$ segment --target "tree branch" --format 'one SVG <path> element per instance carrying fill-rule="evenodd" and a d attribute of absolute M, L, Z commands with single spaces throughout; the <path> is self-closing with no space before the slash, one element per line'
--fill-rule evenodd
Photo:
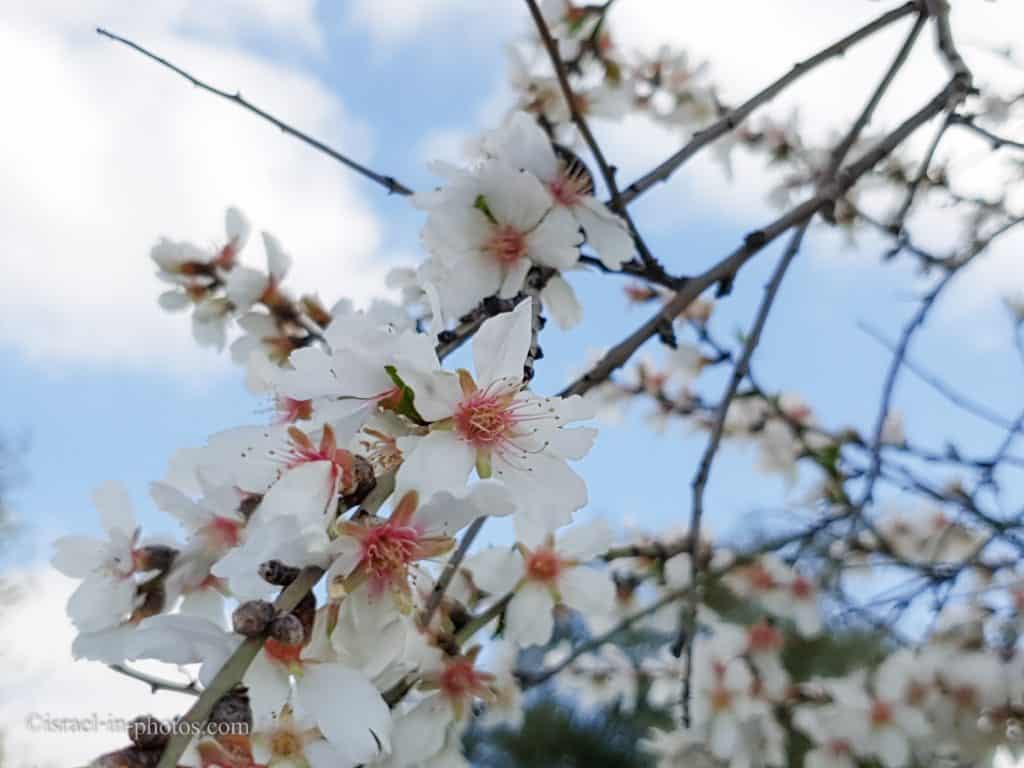
<path fill-rule="evenodd" d="M 201 726 L 207 721 L 217 702 L 231 691 L 242 679 L 247 669 L 264 645 L 265 637 L 260 636 L 246 639 L 229 658 L 192 707 L 179 721 L 181 727 L 175 730 L 163 752 L 156 768 L 175 768 L 192 738 L 189 726 Z M 290 613 L 314 587 L 324 573 L 323 569 L 311 566 L 303 569 L 295 581 L 282 592 L 275 602 L 275 609 L 280 613 Z"/>
<path fill-rule="evenodd" d="M 195 680 L 185 684 L 146 674 L 121 664 L 111 664 L 107 666 L 112 670 L 122 675 L 144 683 L 150 687 L 152 694 L 162 690 L 195 696 L 201 695 L 201 690 Z"/>
<path fill-rule="evenodd" d="M 791 70 L 735 109 L 728 112 L 715 123 L 695 133 L 685 146 L 658 166 L 631 184 L 620 193 L 619 200 L 624 207 L 657 183 L 666 181 L 676 170 L 705 146 L 733 130 L 756 109 L 772 99 L 794 82 L 821 64 L 837 56 L 843 55 L 848 48 L 865 39 L 894 22 L 918 10 L 920 6 L 919 2 L 911 1 L 890 11 L 805 60 L 794 65 Z"/>
<path fill-rule="evenodd" d="M 269 122 L 284 132 L 323 153 L 352 170 L 384 187 L 392 194 L 411 195 L 413 191 L 392 177 L 380 174 L 342 154 L 320 141 L 302 132 L 243 98 L 240 92 L 231 93 L 206 83 L 162 57 L 131 41 L 102 28 L 97 28 L 96 32 L 100 35 L 120 43 L 140 53 L 144 56 L 172 71 L 199 88 L 229 101 Z"/>
<path fill-rule="evenodd" d="M 631 357 L 633 353 L 665 323 L 670 322 L 682 312 L 711 285 L 732 279 L 748 260 L 783 233 L 809 219 L 824 206 L 850 189 L 861 177 L 920 127 L 946 108 L 950 100 L 958 95 L 964 86 L 955 78 L 927 104 L 919 110 L 862 156 L 839 173 L 834 181 L 826 185 L 816 194 L 766 226 L 747 235 L 743 244 L 727 257 L 699 275 L 690 278 L 667 304 L 634 332 L 606 353 L 592 369 L 561 391 L 561 396 L 584 393 L 604 380 Z"/>

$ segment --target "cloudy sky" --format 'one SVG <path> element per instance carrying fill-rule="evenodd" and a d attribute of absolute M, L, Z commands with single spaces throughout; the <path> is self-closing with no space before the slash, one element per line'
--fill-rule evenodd
<path fill-rule="evenodd" d="M 9 4 L 0 23 L 0 84 L 6 105 L 0 156 L 0 231 L 4 232 L 0 289 L 1 431 L 30 435 L 26 483 L 12 498 L 25 528 L 3 565 L 23 586 L 24 600 L 0 613 L 0 724 L 25 765 L 82 760 L 118 742 L 116 733 L 74 737 L 28 732 L 22 722 L 32 710 L 58 716 L 179 712 L 179 697 L 157 696 L 92 664 L 69 664 L 70 631 L 61 613 L 70 585 L 44 565 L 54 536 L 96 530 L 88 492 L 108 478 L 127 482 L 148 532 L 172 532 L 149 504 L 145 486 L 163 475 L 170 453 L 214 431 L 259 419 L 261 403 L 247 395 L 227 358 L 193 344 L 185 318 L 161 313 L 148 248 L 159 235 L 213 244 L 221 235 L 224 208 L 238 204 L 258 227 L 275 233 L 297 260 L 289 281 L 297 290 L 315 290 L 329 303 L 345 295 L 362 302 L 384 292 L 383 275 L 392 265 L 416 263 L 421 214 L 287 136 L 93 33 L 98 25 L 135 40 L 373 166 L 421 189 L 433 183 L 425 163 L 436 157 L 455 158 L 469 137 L 500 119 L 508 104 L 504 83 L 505 45 L 528 27 L 518 0 L 290 0 L 156 0 L 150 3 L 42 0 Z M 814 230 L 782 293 L 757 358 L 759 376 L 772 389 L 798 389 L 815 405 L 826 425 L 868 427 L 875 413 L 886 352 L 857 328 L 864 321 L 895 338 L 921 284 L 908 266 L 879 266 L 884 243 L 867 236 L 851 249 L 834 232 Z M 708 60 L 725 102 L 740 101 L 798 60 L 882 11 L 883 3 L 725 0 L 700 7 L 668 0 L 619 0 L 611 29 L 627 51 L 677 44 Z M 1020 239 L 1008 240 L 952 289 L 915 349 L 915 357 L 1006 416 L 1019 410 L 1020 362 L 1007 352 L 1008 324 L 1000 297 L 1024 289 Z M 773 179 L 756 160 L 740 157 L 731 183 L 713 163 L 699 160 L 637 204 L 635 214 L 652 247 L 674 272 L 697 272 L 733 248 L 743 234 L 773 216 L 764 199 Z M 686 524 L 684 491 L 704 442 L 678 428 L 654 438 L 638 417 L 607 429 L 584 466 L 593 500 L 588 513 L 655 526 Z M 811 76 L 765 112 L 784 117 L 797 104 L 811 136 L 825 137 L 856 115 L 905 31 L 902 25 Z M 624 310 L 616 281 L 583 274 L 572 279 L 589 309 L 582 327 L 568 334 L 550 331 L 536 389 L 553 391 L 582 363 L 584 351 L 607 346 L 644 318 L 647 310 Z M 759 525 L 783 506 L 786 490 L 776 479 L 751 479 L 751 453 L 730 447 L 723 453 L 707 497 L 711 530 L 726 536 Z M 906 376 L 896 398 L 917 441 L 939 448 L 952 435 L 966 448 L 990 452 L 1000 435 L 962 413 L 950 412 L 930 390 Z M 986 81 L 1002 86 L 1024 79 L 983 51 L 984 44 L 1005 45 L 1024 24 L 1019 3 L 958 4 L 955 20 L 971 64 Z M 683 137 L 633 119 L 594 127 L 624 179 L 635 177 L 678 147 Z M 946 76 L 927 42 L 920 47 L 879 111 L 874 128 L 892 127 L 936 92 Z M 771 251 L 742 273 L 733 297 L 715 313 L 714 327 L 723 338 L 746 326 L 772 263 Z M 917 240 L 947 251 L 956 242 L 950 215 L 933 215 L 914 222 Z M 943 151 L 970 171 L 981 147 L 960 136 Z M 994 175 L 981 164 L 968 182 L 991 192 Z M 713 371 L 705 388 L 714 400 L 724 377 Z"/>

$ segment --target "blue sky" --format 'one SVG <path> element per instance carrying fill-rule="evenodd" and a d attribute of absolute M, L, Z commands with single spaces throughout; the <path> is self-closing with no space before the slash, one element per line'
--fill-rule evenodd
<path fill-rule="evenodd" d="M 234 203 L 280 238 L 297 262 L 289 281 L 302 290 L 317 289 L 328 303 L 347 295 L 363 301 L 381 292 L 387 267 L 419 259 L 420 212 L 296 142 L 92 32 L 101 24 L 290 119 L 303 129 L 417 189 L 434 183 L 425 163 L 437 152 L 450 158 L 462 140 L 499 120 L 506 107 L 504 45 L 526 26 L 521 3 L 468 0 L 352 0 L 347 3 L 165 0 L 141 5 L 87 0 L 23 4 L 0 24 L 0 48 L 20 66 L 0 68 L 0 85 L 11 105 L 0 162 L 11 181 L 0 190 L 0 229 L 6 233 L 0 301 L 1 431 L 30 435 L 26 482 L 11 499 L 25 529 L 1 563 L 33 578 L 33 596 L 1 620 L 40 628 L 37 633 L 11 633 L 0 667 L 8 698 L 0 697 L 0 724 L 16 724 L 25 710 L 51 710 L 71 691 L 80 710 L 173 713 L 182 702 L 159 698 L 95 665 L 68 663 L 71 632 L 60 610 L 71 585 L 42 566 L 54 536 L 98 530 L 89 491 L 110 478 L 127 483 L 148 533 L 174 533 L 172 522 L 154 512 L 146 490 L 178 447 L 200 444 L 211 432 L 260 419 L 261 402 L 244 391 L 241 372 L 222 355 L 194 347 L 185 317 L 162 314 L 148 248 L 161 234 L 211 244 L 221 237 L 223 210 Z M 871 428 L 888 353 L 856 326 L 863 320 L 894 339 L 923 285 L 908 263 L 879 264 L 885 244 L 870 235 L 849 249 L 835 233 L 816 227 L 783 286 L 754 364 L 765 387 L 802 393 L 827 427 Z M 653 0 L 621 0 L 612 26 L 627 51 L 670 42 L 709 60 L 724 99 L 736 103 L 805 55 L 880 12 L 877 4 L 791 0 L 783 13 L 775 5 L 726 0 L 692 11 L 692 4 Z M 912 357 L 1010 419 L 1020 407 L 1021 362 L 1012 350 L 1002 296 L 1024 290 L 1019 237 L 964 273 L 918 338 Z M 698 159 L 635 205 L 634 214 L 653 249 L 673 273 L 696 273 L 735 247 L 744 233 L 774 217 L 764 200 L 774 178 L 757 159 L 739 156 L 733 183 L 712 162 Z M 623 424 L 604 427 L 590 456 L 580 465 L 593 499 L 586 513 L 658 528 L 685 525 L 689 517 L 689 483 L 706 438 L 674 424 L 661 436 L 646 427 L 642 403 Z M 587 309 L 582 326 L 570 333 L 547 329 L 535 387 L 542 394 L 557 390 L 593 351 L 612 344 L 645 318 L 650 308 L 626 308 L 619 279 L 583 273 L 570 277 Z M 783 118 L 798 103 L 809 135 L 821 138 L 855 115 L 902 29 L 892 32 L 810 77 L 765 112 Z M 787 490 L 780 480 L 755 473 L 751 449 L 725 445 L 705 497 L 710 531 L 731 536 L 786 522 Z M 953 408 L 905 371 L 895 399 L 914 442 L 939 450 L 950 437 L 966 452 L 989 453 L 1001 438 L 996 430 Z M 594 123 L 597 136 L 628 181 L 680 146 L 682 136 L 630 119 L 620 124 Z M 716 308 L 711 327 L 722 340 L 747 327 L 780 248 L 775 245 L 744 268 L 731 296 Z M 896 124 L 937 88 L 944 75 L 929 46 L 921 46 L 879 111 L 876 130 Z M 1024 10 L 1007 2 L 985 5 L 954 21 L 977 42 L 1006 43 L 1001 31 L 1022 28 Z M 35 763 L 90 757 L 118 739 L 43 740 L 15 730 Z M 956 243 L 954 218 L 942 211 L 913 220 L 915 237 L 943 252 Z M 727 371 L 720 367 L 702 375 L 699 390 L 713 401 L 723 389 Z M 966 52 L 982 76 L 1004 83 L 1007 75 L 974 48 Z M 956 139 L 949 150 L 960 167 L 974 163 L 978 145 Z M 970 177 L 975 191 L 992 192 L 998 178 L 982 167 Z M 1020 484 L 1012 483 L 1004 504 L 1021 504 Z M 655 343 L 640 356 L 660 355 Z"/>
<path fill-rule="evenodd" d="M 129 485 L 147 527 L 166 528 L 168 523 L 152 513 L 145 490 L 148 482 L 162 475 L 168 457 L 179 446 L 199 443 L 212 431 L 259 419 L 260 402 L 243 391 L 240 372 L 218 363 L 215 352 L 204 351 L 199 369 L 140 366 L 130 361 L 53 360 L 7 345 L 2 390 L 8 404 L 0 425 L 32 436 L 26 463 L 29 481 L 14 498 L 29 531 L 15 551 L 18 560 L 40 556 L 46 540 L 59 533 L 95 529 L 87 492 L 104 479 L 119 478 Z M 246 55 L 302 74 L 338 99 L 361 133 L 369 127 L 372 164 L 419 189 L 434 182 L 425 165 L 425 147 L 451 145 L 434 137 L 469 135 L 492 115 L 503 85 L 504 57 L 499 43 L 520 27 L 484 28 L 479 38 L 459 48 L 457 56 L 440 55 L 452 33 L 428 25 L 423 36 L 396 41 L 376 38 L 350 15 L 318 5 L 311 18 L 323 39 L 311 50 L 261 28 L 240 32 L 230 43 Z M 826 426 L 856 425 L 866 432 L 874 417 L 887 352 L 856 326 L 865 321 L 895 339 L 899 322 L 915 307 L 910 298 L 920 285 L 907 265 L 878 265 L 884 245 L 869 236 L 857 250 L 843 250 L 834 234 L 817 232 L 787 279 L 756 361 L 756 370 L 769 388 L 798 389 L 818 410 Z M 593 454 L 583 465 L 591 488 L 593 512 L 616 517 L 625 513 L 649 524 L 678 524 L 688 519 L 687 483 L 704 441 L 677 428 L 653 437 L 638 419 L 605 430 Z M 740 194 L 735 207 L 710 210 L 691 195 L 700 178 L 691 172 L 685 181 L 658 188 L 636 206 L 636 217 L 655 251 L 673 271 L 692 272 L 732 249 L 744 232 L 767 220 L 768 210 Z M 992 298 L 976 311 L 984 325 L 981 337 L 941 315 L 922 336 L 913 355 L 1009 417 L 1016 406 L 1021 367 L 1004 341 L 1009 327 Z M 624 307 L 618 278 L 581 274 L 573 279 L 588 310 L 583 326 L 570 333 L 548 330 L 536 388 L 546 393 L 555 389 L 580 365 L 582 351 L 605 347 L 642 320 L 648 309 Z M 354 192 L 382 231 L 372 258 L 377 265 L 409 261 L 417 252 L 421 215 L 402 199 L 391 197 L 279 135 L 267 148 L 300 152 Z M 734 520 L 748 526 L 757 508 L 779 508 L 785 490 L 775 479 L 752 476 L 750 451 L 725 449 L 708 493 L 712 528 L 726 530 Z M 990 451 L 999 435 L 975 419 L 947 407 L 931 390 L 906 373 L 896 397 L 916 441 L 940 448 L 943 437 L 952 436 L 967 450 Z M 779 249 L 769 250 L 744 271 L 732 296 L 716 310 L 712 327 L 724 339 L 746 326 Z M 212 99 L 121 48 L 89 45 L 89 54 L 108 57 L 156 92 L 192 100 Z M 147 311 L 156 314 L 157 281 L 144 278 L 152 271 L 143 249 L 124 260 L 133 282 L 154 299 Z M 175 26 L 175 34 L 214 46 L 224 42 L 202 23 L 185 19 Z M 319 288 L 328 301 L 347 294 L 343 270 Z M 725 370 L 705 374 L 699 387 L 713 399 L 723 386 Z M 176 59 L 201 76 L 211 68 L 201 55 Z M 613 157 L 625 168 L 644 168 L 642 153 Z M 302 206 L 304 190 L 299 183 L 280 192 Z M 236 125 L 255 134 L 264 129 L 253 118 Z M 219 82 L 249 94 L 249 82 Z M 141 152 L 161 153 L 161 145 L 142 142 Z M 139 312 L 132 310 L 118 320 L 131 326 Z M 187 337 L 187 322 L 177 317 L 177 332 Z M 346 228 L 345 215 L 323 227 Z M 24 317 L 4 317 L 4 324 L 30 322 Z M 219 231 L 207 228 L 206 240 L 215 240 Z"/>

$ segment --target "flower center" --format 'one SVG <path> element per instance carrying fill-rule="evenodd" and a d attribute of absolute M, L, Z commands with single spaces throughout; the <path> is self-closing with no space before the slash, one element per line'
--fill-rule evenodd
<path fill-rule="evenodd" d="M 547 584 L 554 584 L 561 570 L 561 562 L 556 552 L 550 548 L 542 548 L 531 553 L 527 560 L 526 568 L 527 576 L 531 580 Z"/>
<path fill-rule="evenodd" d="M 449 662 L 441 673 L 439 683 L 439 688 L 443 695 L 455 701 L 459 701 L 472 696 L 481 696 L 486 693 L 488 683 L 493 679 L 491 675 L 477 671 L 471 659 L 465 658 L 456 658 Z"/>
<path fill-rule="evenodd" d="M 287 666 L 299 663 L 302 650 L 301 644 L 289 645 L 283 643 L 273 638 L 268 637 L 264 644 L 264 651 L 271 659 Z"/>
<path fill-rule="evenodd" d="M 876 727 L 884 726 L 890 724 L 893 720 L 894 715 L 892 709 L 888 703 L 880 700 L 875 700 L 871 708 L 870 715 L 871 724 Z"/>
<path fill-rule="evenodd" d="M 461 402 L 454 415 L 455 428 L 460 437 L 476 447 L 491 447 L 504 440 L 513 427 L 516 420 L 508 397 L 478 391 Z"/>
<path fill-rule="evenodd" d="M 731 708 L 732 694 L 727 688 L 721 687 L 717 687 L 710 692 L 710 703 L 713 712 L 718 713 L 726 711 Z"/>
<path fill-rule="evenodd" d="M 416 559 L 420 534 L 416 529 L 410 526 L 399 526 L 388 524 L 383 524 L 370 529 L 361 542 L 361 560 L 369 575 L 373 589 L 381 590 L 406 571 L 407 566 Z"/>
<path fill-rule="evenodd" d="M 784 640 L 782 633 L 775 627 L 765 622 L 760 622 L 750 627 L 748 633 L 748 643 L 750 651 L 755 652 L 769 652 L 778 650 L 782 647 Z"/>
<path fill-rule="evenodd" d="M 814 589 L 812 583 L 808 580 L 799 576 L 794 579 L 791 585 L 791 591 L 794 597 L 798 600 L 805 600 L 810 599 L 813 595 Z"/>
<path fill-rule="evenodd" d="M 525 234 L 510 225 L 504 225 L 496 228 L 485 246 L 485 250 L 500 263 L 504 265 L 513 265 L 527 254 L 527 244 Z"/>
<path fill-rule="evenodd" d="M 205 529 L 205 533 L 212 549 L 226 550 L 239 545 L 241 524 L 234 520 L 217 516 Z"/>
<path fill-rule="evenodd" d="M 275 409 L 278 415 L 277 423 L 292 423 L 299 420 L 307 420 L 311 418 L 313 410 L 311 399 L 299 400 L 288 397 L 278 397 L 275 402 Z"/>
<path fill-rule="evenodd" d="M 270 746 L 272 754 L 276 757 L 283 758 L 288 758 L 302 755 L 304 752 L 301 740 L 296 732 L 289 730 L 277 731 L 272 737 Z"/>

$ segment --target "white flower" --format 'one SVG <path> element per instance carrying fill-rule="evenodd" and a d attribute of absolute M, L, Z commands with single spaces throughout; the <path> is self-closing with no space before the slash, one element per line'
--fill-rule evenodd
<path fill-rule="evenodd" d="M 575 219 L 564 207 L 554 206 L 551 196 L 535 176 L 495 161 L 488 161 L 471 174 L 462 175 L 433 203 L 423 233 L 424 243 L 433 255 L 443 279 L 434 279 L 445 315 L 459 317 L 474 307 L 484 298 L 496 294 L 505 298 L 513 297 L 522 290 L 527 273 L 535 264 L 561 271 L 577 264 L 581 239 Z"/>
<path fill-rule="evenodd" d="M 581 478 L 569 468 L 566 459 L 581 459 L 589 449 L 597 431 L 589 428 L 566 429 L 566 424 L 592 416 L 591 407 L 580 398 L 541 398 L 523 390 L 523 365 L 531 342 L 531 308 L 529 299 L 519 304 L 513 312 L 500 314 L 484 323 L 472 343 L 477 380 L 466 370 L 422 376 L 415 372 L 400 371 L 413 390 L 416 410 L 432 425 L 426 437 L 408 437 L 398 441 L 406 458 L 396 477 L 399 493 L 411 488 L 428 497 L 436 490 L 460 490 L 475 465 L 480 478 L 496 477 L 511 491 L 520 513 L 517 522 L 551 530 L 569 521 L 573 512 L 587 503 L 586 488 Z"/>
<path fill-rule="evenodd" d="M 251 738 L 252 757 L 255 763 L 266 768 L 336 768 L 344 764 L 339 754 L 322 735 L 309 714 L 297 718 L 288 704 L 280 712 L 256 723 Z"/>
<path fill-rule="evenodd" d="M 587 242 L 597 253 L 603 264 L 609 269 L 616 270 L 632 259 L 635 251 L 632 236 L 625 221 L 610 210 L 594 196 L 593 178 L 579 160 L 558 155 L 550 140 L 533 117 L 522 111 L 513 113 L 501 128 L 485 140 L 485 150 L 508 166 L 530 172 L 545 185 L 555 204 L 568 210 L 585 233 Z"/>
<path fill-rule="evenodd" d="M 117 626 L 128 618 L 142 600 L 136 595 L 136 576 L 140 566 L 136 553 L 138 536 L 132 504 L 126 489 L 118 483 L 108 483 L 96 490 L 92 498 L 107 536 L 106 540 L 85 536 L 65 536 L 56 540 L 52 565 L 65 575 L 82 581 L 68 600 L 67 613 L 75 625 L 81 632 L 94 632 Z"/>
<path fill-rule="evenodd" d="M 336 754 L 336 765 L 352 768 L 360 763 L 368 763 L 390 752 L 392 725 L 390 710 L 375 686 L 361 673 L 335 661 L 305 658 L 300 646 L 287 646 L 269 638 L 244 674 L 243 683 L 248 687 L 254 719 L 263 719 L 280 710 L 290 697 L 292 676 L 295 681 L 295 703 L 297 708 L 309 714 Z"/>
<path fill-rule="evenodd" d="M 551 534 L 519 544 L 512 550 L 494 548 L 481 552 L 467 565 L 477 586 L 499 597 L 515 591 L 505 613 L 505 637 L 522 646 L 546 644 L 550 640 L 554 627 L 553 611 L 556 605 L 565 605 L 581 612 L 585 617 L 591 613 L 600 615 L 610 612 L 615 598 L 614 587 L 607 573 L 582 565 L 607 549 L 611 542 L 611 534 L 606 525 L 601 523 L 575 526 L 564 531 L 556 541 Z"/>
<path fill-rule="evenodd" d="M 226 282 L 226 294 L 238 310 L 245 310 L 258 302 L 263 302 L 270 305 L 279 300 L 278 290 L 292 263 L 291 257 L 285 253 L 277 238 L 264 231 L 262 235 L 267 261 L 267 273 L 244 266 L 237 266 L 229 272 Z"/>

